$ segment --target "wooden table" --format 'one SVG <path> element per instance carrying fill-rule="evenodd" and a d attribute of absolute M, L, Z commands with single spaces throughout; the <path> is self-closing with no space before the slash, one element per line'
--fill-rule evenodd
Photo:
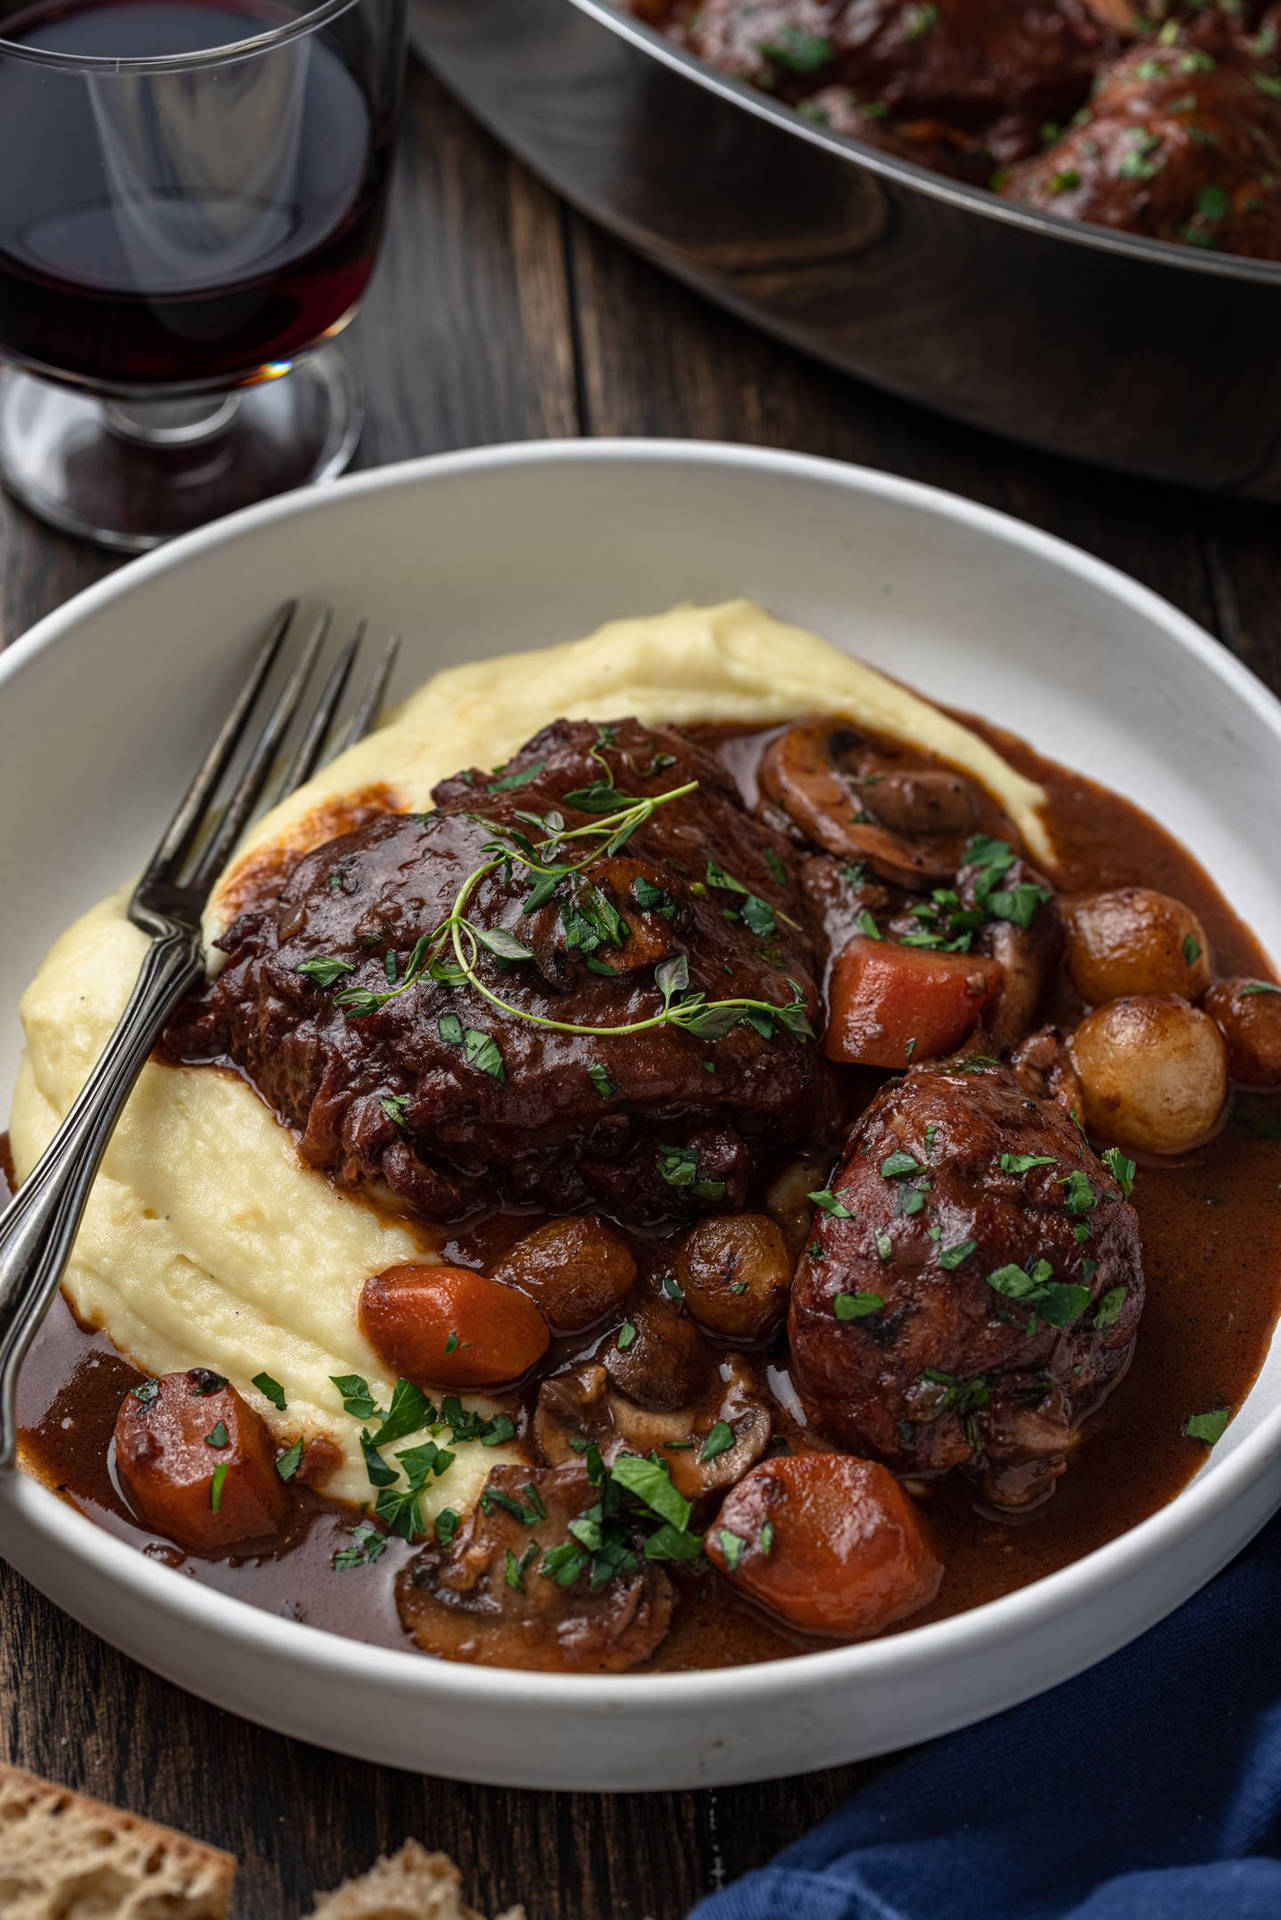
<path fill-rule="evenodd" d="M 1075 467 L 985 438 L 826 372 L 706 306 L 587 225 L 513 162 L 419 69 L 411 76 L 410 109 L 385 256 L 349 347 L 370 404 L 363 465 L 490 441 L 583 434 L 696 436 L 795 448 L 879 467 L 954 490 L 1027 519 L 1093 551 L 1166 595 L 1281 688 L 1281 545 L 1276 512 L 1201 498 Z M 474 1901 L 488 1913 L 521 1896 L 536 1920 L 678 1920 L 698 1897 L 765 1859 L 841 1802 L 871 1770 L 852 1768 L 727 1791 L 597 1799 L 458 1786 L 342 1760 L 235 1721 L 133 1666 L 0 1567 L 0 1752 L 47 1775 L 216 1841 L 243 1858 L 237 1920 L 295 1920 L 313 1888 L 329 1886 L 412 1834 L 455 1855 Z M 106 556 L 50 532 L 0 495 L 0 643 L 110 569 Z"/>

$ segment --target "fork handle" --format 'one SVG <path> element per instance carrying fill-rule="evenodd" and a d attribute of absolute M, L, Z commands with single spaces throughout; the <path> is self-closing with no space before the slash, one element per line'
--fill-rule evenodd
<path fill-rule="evenodd" d="M 0 1470 L 13 1465 L 16 1448 L 15 1389 L 19 1367 L 62 1277 L 100 1163 L 125 1104 L 171 1012 L 204 970 L 198 940 L 173 931 L 153 938 L 127 1006 L 83 1088 L 19 1192 L 0 1217 Z"/>

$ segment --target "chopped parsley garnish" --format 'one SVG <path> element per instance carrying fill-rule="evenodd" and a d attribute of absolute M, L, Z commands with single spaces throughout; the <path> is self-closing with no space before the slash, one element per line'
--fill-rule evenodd
<path fill-rule="evenodd" d="M 435 1410 L 420 1388 L 402 1377 L 395 1383 L 390 1408 L 374 1435 L 374 1445 L 381 1447 L 431 1424 Z"/>
<path fill-rule="evenodd" d="M 830 38 L 805 31 L 793 23 L 782 26 L 774 40 L 759 43 L 758 50 L 764 57 L 798 75 L 807 76 L 814 74 L 834 58 L 834 44 Z"/>
<path fill-rule="evenodd" d="M 700 1176 L 698 1151 L 695 1147 L 659 1144 L 655 1152 L 656 1167 L 661 1178 L 669 1185 L 679 1190 L 688 1190 L 700 1198 L 710 1200 L 724 1199 L 726 1189 L 724 1181 L 706 1179 Z"/>
<path fill-rule="evenodd" d="M 1100 1329 L 1110 1328 L 1118 1323 L 1128 1295 L 1128 1288 L 1122 1284 L 1110 1289 L 1101 1296 L 1096 1306 L 1093 1316 L 1093 1324 Z"/>
<path fill-rule="evenodd" d="M 1065 1187 L 1064 1203 L 1067 1213 L 1079 1215 L 1093 1210 L 1097 1204 L 1098 1196 L 1087 1175 L 1082 1170 L 1075 1170 L 1057 1183 Z"/>
<path fill-rule="evenodd" d="M 209 1447 L 221 1450 L 227 1448 L 231 1442 L 225 1422 L 219 1420 L 211 1431 L 204 1438 L 204 1443 Z"/>
<path fill-rule="evenodd" d="M 616 1341 L 617 1350 L 625 1351 L 633 1344 L 637 1337 L 637 1329 L 631 1321 L 624 1321 L 619 1330 Z"/>
<path fill-rule="evenodd" d="M 229 1462 L 224 1460 L 219 1462 L 214 1471 L 210 1484 L 209 1505 L 211 1513 L 218 1515 L 221 1509 L 224 1485 L 229 1471 Z"/>
<path fill-rule="evenodd" d="M 1245 984 L 1239 988 L 1237 998 L 1243 998 L 1264 993 L 1281 994 L 1281 985 L 1271 981 L 1253 981 Z"/>
<path fill-rule="evenodd" d="M 1202 948 L 1193 935 L 1187 933 L 1182 942 L 1182 956 L 1186 965 L 1192 967 L 1201 956 Z M 1226 213 L 1226 195 L 1224 195 L 1224 209 Z"/>
<path fill-rule="evenodd" d="M 363 1377 L 354 1375 L 331 1376 L 331 1382 L 337 1389 L 342 1399 L 344 1412 L 355 1419 L 363 1421 L 382 1418 L 370 1393 L 368 1382 Z"/>
<path fill-rule="evenodd" d="M 843 1322 L 858 1320 L 883 1309 L 885 1304 L 884 1297 L 874 1292 L 861 1292 L 855 1293 L 841 1292 L 833 1296 L 833 1310 L 836 1318 Z"/>
<path fill-rule="evenodd" d="M 808 1193 L 807 1198 L 822 1210 L 837 1219 L 849 1219 L 854 1217 L 853 1211 L 846 1206 L 831 1189 L 822 1189 Z"/>
<path fill-rule="evenodd" d="M 999 1159 L 1000 1169 L 1015 1174 L 1020 1174 L 1040 1166 L 1057 1164 L 1054 1156 L 1002 1153 Z"/>
<path fill-rule="evenodd" d="M 331 1559 L 334 1570 L 348 1570 L 357 1566 L 370 1564 L 377 1560 L 388 1546 L 386 1536 L 373 1523 L 366 1521 L 353 1526 L 350 1536 L 352 1543 L 350 1547 L 336 1551 Z"/>
<path fill-rule="evenodd" d="M 893 1243 L 890 1235 L 887 1231 L 878 1229 L 874 1235 L 875 1246 L 878 1256 L 882 1262 L 887 1262 L 891 1259 L 893 1252 Z"/>
<path fill-rule="evenodd" d="M 1103 1162 L 1116 1181 L 1123 1195 L 1128 1198 L 1132 1191 L 1136 1170 L 1136 1163 L 1117 1148 L 1113 1147 L 1105 1150 L 1101 1157 Z"/>
<path fill-rule="evenodd" d="M 436 1541 L 442 1547 L 448 1547 L 461 1524 L 462 1515 L 450 1508 L 443 1508 L 436 1515 L 433 1523 Z"/>
<path fill-rule="evenodd" d="M 518 1559 L 510 1548 L 506 1550 L 504 1579 L 508 1587 L 523 1593 L 525 1576 L 537 1555 L 538 1548 L 536 1543 L 530 1542 Z"/>
<path fill-rule="evenodd" d="M 288 1483 L 295 1477 L 301 1464 L 304 1450 L 304 1442 L 300 1437 L 286 1452 L 277 1457 L 275 1465 L 278 1476 L 282 1482 Z"/>
<path fill-rule="evenodd" d="M 519 771 L 485 783 L 487 792 L 513 791 L 533 782 L 546 767 L 546 759 L 542 759 Z"/>
<path fill-rule="evenodd" d="M 459 1336 L 456 1330 L 450 1330 L 445 1342 L 444 1349 L 445 1355 L 450 1355 L 459 1348 L 460 1344 Z"/>
<path fill-rule="evenodd" d="M 355 971 L 353 963 L 336 956 L 318 956 L 298 964 L 294 971 L 321 988 L 329 988 L 342 976 Z"/>
<path fill-rule="evenodd" d="M 663 1278 L 661 1289 L 663 1295 L 678 1305 L 683 1303 L 685 1299 L 685 1291 L 676 1278 L 669 1274 Z"/>
<path fill-rule="evenodd" d="M 767 1520 L 761 1527 L 758 1539 L 759 1550 L 765 1555 L 769 1555 L 773 1550 L 775 1535 L 775 1531 L 773 1523 Z"/>
<path fill-rule="evenodd" d="M 727 1421 L 719 1420 L 711 1427 L 699 1452 L 698 1458 L 700 1463 L 706 1463 L 733 1447 L 735 1440 L 733 1430 Z"/>
<path fill-rule="evenodd" d="M 141 1382 L 131 1390 L 133 1396 L 139 1403 L 145 1407 L 151 1406 L 156 1401 L 160 1390 L 158 1378 L 151 1377 Z"/>
<path fill-rule="evenodd" d="M 939 1264 L 946 1270 L 952 1271 L 973 1255 L 977 1248 L 977 1242 L 971 1238 L 939 1250 Z"/>
<path fill-rule="evenodd" d="M 922 1173 L 926 1171 L 910 1152 L 896 1151 L 883 1160 L 880 1167 L 882 1177 L 889 1180 L 895 1180 Z"/>
<path fill-rule="evenodd" d="M 1015 1264 L 1008 1264 L 988 1274 L 987 1284 L 1005 1298 L 1027 1304 L 1033 1308 L 1035 1317 L 1056 1328 L 1065 1328 L 1077 1320 L 1090 1302 L 1090 1292 L 1087 1286 L 1054 1281 L 1051 1264 L 1044 1259 L 1037 1261 L 1030 1272 Z"/>
<path fill-rule="evenodd" d="M 287 1403 L 283 1387 L 269 1374 L 263 1372 L 253 1377 L 252 1383 L 277 1410 L 283 1412 L 287 1410 Z"/>
<path fill-rule="evenodd" d="M 1182 1430 L 1186 1436 L 1202 1442 L 1208 1446 L 1213 1446 L 1222 1436 L 1231 1418 L 1231 1409 L 1226 1405 L 1221 1405 L 1205 1413 L 1189 1415 Z"/>
<path fill-rule="evenodd" d="M 747 1543 L 741 1536 L 728 1529 L 720 1528 L 716 1536 L 724 1559 L 726 1571 L 731 1573 L 737 1570 L 744 1549 Z"/>
<path fill-rule="evenodd" d="M 410 1097 L 406 1092 L 398 1095 L 380 1096 L 380 1105 L 383 1111 L 392 1122 L 401 1129 L 408 1129 L 407 1113 Z"/>

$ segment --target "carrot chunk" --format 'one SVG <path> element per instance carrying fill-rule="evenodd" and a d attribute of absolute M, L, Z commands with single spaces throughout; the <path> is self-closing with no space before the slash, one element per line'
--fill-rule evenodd
<path fill-rule="evenodd" d="M 814 1452 L 774 1458 L 757 1464 L 731 1490 L 704 1538 L 707 1557 L 758 1603 L 803 1630 L 850 1637 L 871 1636 L 929 1603 L 936 1594 L 944 1571 L 930 1544 L 924 1520 L 892 1474 L 878 1463 L 843 1454 Z"/>
<path fill-rule="evenodd" d="M 434 1386 L 464 1389 L 509 1383 L 521 1377 L 542 1358 L 549 1344 L 549 1328 L 535 1304 L 523 1293 L 471 1269 L 444 1265 L 402 1264 L 367 1280 L 360 1301 L 360 1326 L 386 1366 L 413 1381 Z"/>
<path fill-rule="evenodd" d="M 985 1006 L 999 993 L 1005 976 L 1000 963 L 977 955 L 914 948 L 861 935 L 853 937 L 835 959 L 829 994 L 829 1021 L 823 1040 L 823 1052 L 834 1061 L 897 1069 L 954 1051 L 973 1031 Z"/>

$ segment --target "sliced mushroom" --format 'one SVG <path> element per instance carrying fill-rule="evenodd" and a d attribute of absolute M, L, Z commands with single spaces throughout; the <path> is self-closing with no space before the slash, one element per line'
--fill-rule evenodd
<path fill-rule="evenodd" d="M 868 864 L 884 879 L 911 887 L 948 877 L 957 870 L 966 841 L 994 809 L 962 774 L 941 766 L 897 766 L 878 755 L 853 728 L 816 720 L 789 729 L 772 742 L 761 762 L 760 786 L 812 840 L 839 857 Z"/>
<path fill-rule="evenodd" d="M 698 1405 L 662 1411 L 645 1407 L 610 1385 L 605 1369 L 595 1364 L 547 1380 L 540 1391 L 532 1428 L 537 1446 L 548 1465 L 559 1465 L 581 1456 L 585 1442 L 595 1444 L 607 1466 L 623 1451 L 643 1455 L 655 1452 L 668 1463 L 673 1483 L 691 1501 L 733 1485 L 765 1452 L 773 1430 L 768 1401 L 752 1369 L 738 1355 L 729 1355 Z"/>

